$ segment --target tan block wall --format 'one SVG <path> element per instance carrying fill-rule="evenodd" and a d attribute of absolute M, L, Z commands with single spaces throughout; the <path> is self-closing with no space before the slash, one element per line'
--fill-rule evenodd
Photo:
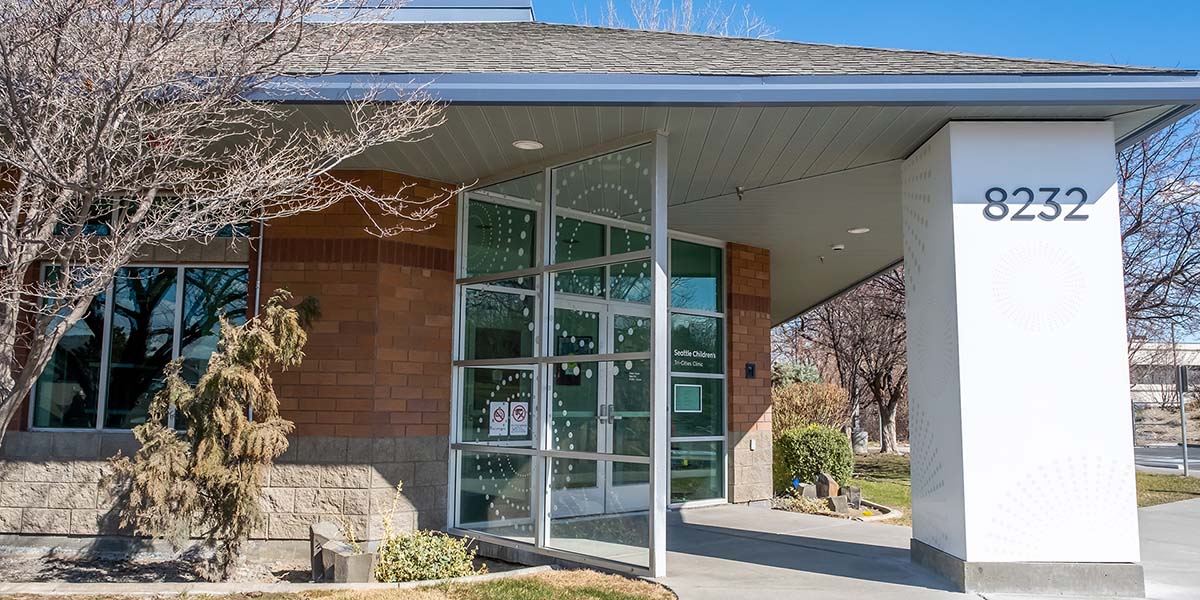
<path fill-rule="evenodd" d="M 749 502 L 769 499 L 772 495 L 771 467 L 772 451 L 770 365 L 770 253 L 765 249 L 730 243 L 727 247 L 729 359 L 728 373 L 729 415 L 729 497 L 732 502 Z M 755 363 L 758 375 L 753 379 L 746 379 L 745 363 Z"/>
<path fill-rule="evenodd" d="M 443 437 L 369 438 L 325 437 L 298 437 L 290 440 L 290 447 L 270 469 L 262 498 L 265 520 L 252 537 L 256 539 L 285 540 L 307 540 L 309 525 L 320 520 L 339 522 L 342 514 L 349 518 L 364 539 L 379 539 L 384 518 L 389 512 L 396 531 L 408 531 L 416 527 L 435 529 L 445 526 L 446 444 Z M 119 450 L 127 456 L 137 451 L 137 443 L 131 434 L 64 432 L 9 432 L 0 448 L 0 534 L 49 535 L 129 535 L 131 531 L 120 528 L 116 497 L 102 477 L 108 472 L 107 460 Z M 397 498 L 393 490 L 403 480 L 403 494 Z"/>

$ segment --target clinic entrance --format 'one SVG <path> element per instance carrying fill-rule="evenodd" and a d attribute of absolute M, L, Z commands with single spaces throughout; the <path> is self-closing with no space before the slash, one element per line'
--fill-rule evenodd
<path fill-rule="evenodd" d="M 462 193 L 459 214 L 450 484 L 447 510 L 451 528 L 485 541 L 636 573 L 660 573 L 666 508 L 726 502 L 725 243 L 665 229 L 665 199 L 659 181 L 665 167 L 665 136 L 652 135 L 613 149 L 544 166 Z"/>

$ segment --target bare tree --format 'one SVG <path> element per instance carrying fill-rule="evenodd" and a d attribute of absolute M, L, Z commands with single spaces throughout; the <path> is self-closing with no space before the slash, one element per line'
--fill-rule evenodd
<path fill-rule="evenodd" d="M 386 90 L 401 100 L 386 103 L 374 102 L 385 90 L 372 87 L 362 99 L 345 104 L 342 125 L 316 120 L 273 98 L 304 93 L 304 79 L 378 55 L 413 39 L 398 40 L 386 26 L 354 22 L 353 6 L 323 15 L 320 0 L 0 0 L 0 331 L 0 436 L 52 357 L 54 349 L 121 269 L 150 247 L 169 247 L 187 241 L 210 242 L 227 226 L 315 212 L 343 200 L 355 201 L 371 218 L 377 235 L 430 227 L 437 211 L 448 204 L 455 189 L 433 199 L 411 200 L 405 190 L 381 192 L 330 176 L 333 169 L 372 148 L 420 139 L 443 121 L 443 107 L 421 91 Z M 44 263 L 54 265 L 51 276 L 40 280 L 36 270 Z"/>
<path fill-rule="evenodd" d="M 862 431 L 862 397 L 864 389 L 864 381 L 858 368 L 864 349 L 858 325 L 860 307 L 852 297 L 859 295 L 854 290 L 817 307 L 800 317 L 796 331 L 810 347 L 826 354 L 828 358 L 824 363 L 831 364 L 838 383 L 846 392 L 849 404 L 848 408 L 852 440 Z M 854 442 L 855 451 L 860 452 L 864 449 Z"/>
<path fill-rule="evenodd" d="M 615 0 L 606 0 L 598 15 L 598 24 L 605 27 L 638 29 L 761 39 L 771 37 L 778 31 L 771 26 L 747 4 L 727 4 L 722 0 L 709 0 L 700 6 L 693 0 L 629 0 L 626 7 L 622 9 Z M 585 23 L 593 23 L 586 6 L 583 11 L 576 10 L 578 20 Z"/>
<path fill-rule="evenodd" d="M 856 303 L 859 353 L 858 372 L 876 405 L 880 417 L 881 433 L 881 453 L 898 453 L 898 447 L 896 418 L 898 409 L 907 397 L 907 381 L 905 292 L 902 269 L 898 268 L 883 273 L 860 287 L 854 299 L 848 301 Z"/>
<path fill-rule="evenodd" d="M 1186 338 L 1200 330 L 1200 155 L 1200 119 L 1194 118 L 1175 124 L 1120 152 L 1117 160 L 1120 193 L 1127 317 L 1132 354 L 1146 341 L 1165 341 L 1176 336 Z"/>

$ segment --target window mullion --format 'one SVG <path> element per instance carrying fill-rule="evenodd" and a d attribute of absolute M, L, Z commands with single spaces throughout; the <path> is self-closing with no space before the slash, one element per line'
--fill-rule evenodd
<path fill-rule="evenodd" d="M 96 430 L 104 430 L 108 396 L 111 346 L 111 336 L 116 277 L 120 276 L 121 270 L 117 270 L 114 281 L 106 288 L 101 349 L 99 396 L 97 403 Z"/>
<path fill-rule="evenodd" d="M 175 312 L 173 320 L 172 347 L 172 360 L 178 360 L 181 352 L 181 339 L 183 312 L 184 290 L 185 275 L 186 267 L 181 267 L 176 268 L 176 281 Z M 175 429 L 176 411 L 176 407 L 173 405 L 169 407 L 167 428 L 171 429 Z"/>

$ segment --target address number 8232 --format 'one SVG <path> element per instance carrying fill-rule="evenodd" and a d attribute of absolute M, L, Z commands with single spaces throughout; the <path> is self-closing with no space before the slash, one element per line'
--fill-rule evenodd
<path fill-rule="evenodd" d="M 983 209 L 983 214 L 986 219 L 993 221 L 1011 220 L 1016 221 L 1032 221 L 1036 219 L 1050 221 L 1061 219 L 1065 221 L 1086 221 L 1089 215 L 1079 213 L 1088 201 L 1088 193 L 1082 187 L 1072 187 L 1063 192 L 1061 187 L 1040 187 L 1036 193 L 1029 187 L 1019 187 L 1009 192 L 999 187 L 992 187 L 985 192 L 984 197 L 986 203 Z M 1030 211 L 1031 205 L 1036 203 L 1041 204 L 1041 211 Z M 1042 195 L 1039 203 L 1038 194 Z"/>

